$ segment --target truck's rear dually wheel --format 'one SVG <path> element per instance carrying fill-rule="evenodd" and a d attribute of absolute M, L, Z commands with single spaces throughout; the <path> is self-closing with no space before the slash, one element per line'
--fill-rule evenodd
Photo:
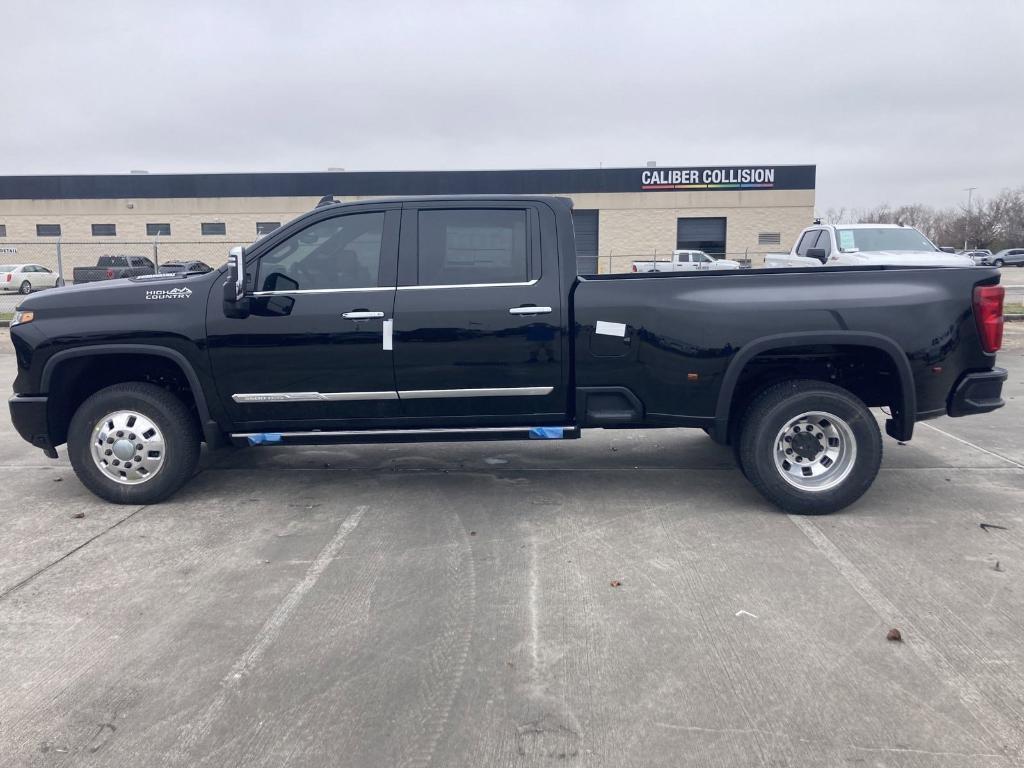
<path fill-rule="evenodd" d="M 774 385 L 763 392 L 752 403 L 743 420 L 740 433 L 739 459 L 745 475 L 766 498 L 787 511 L 800 514 L 822 514 L 838 510 L 854 502 L 871 486 L 880 466 L 882 451 L 880 431 L 868 408 L 849 391 L 825 382 L 809 380 L 794 380 Z"/>
<path fill-rule="evenodd" d="M 84 485 L 101 498 L 117 503 L 145 504 L 158 502 L 176 491 L 194 472 L 200 453 L 200 438 L 193 416 L 184 403 L 172 393 L 154 384 L 131 382 L 107 387 L 87 398 L 73 415 L 68 432 L 69 457 L 76 474 Z"/>

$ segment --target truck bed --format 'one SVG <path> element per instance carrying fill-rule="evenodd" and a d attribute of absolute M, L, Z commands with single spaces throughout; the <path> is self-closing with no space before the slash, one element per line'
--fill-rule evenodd
<path fill-rule="evenodd" d="M 897 364 L 908 364 L 916 386 L 912 394 L 913 412 L 902 419 L 910 430 L 914 421 L 945 414 L 948 395 L 962 371 L 992 368 L 992 357 L 981 350 L 971 310 L 973 286 L 999 282 L 995 269 L 879 266 L 822 269 L 796 267 L 726 272 L 646 273 L 579 277 L 570 296 L 576 325 L 574 355 L 577 387 L 598 390 L 614 386 L 628 389 L 639 400 L 639 411 L 623 422 L 712 427 L 729 395 L 729 369 L 753 355 L 774 352 L 800 359 L 863 346 L 884 351 Z"/>

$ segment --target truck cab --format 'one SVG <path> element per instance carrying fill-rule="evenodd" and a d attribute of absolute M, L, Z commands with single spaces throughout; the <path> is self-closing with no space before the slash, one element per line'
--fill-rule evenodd
<path fill-rule="evenodd" d="M 212 371 L 224 412 L 239 431 L 398 429 L 420 426 L 457 427 L 466 423 L 539 426 L 565 423 L 568 398 L 568 305 L 561 297 L 573 279 L 559 259 L 554 212 L 549 202 L 523 200 L 380 202 L 324 206 L 263 238 L 242 253 L 244 288 L 240 302 L 226 315 L 220 293 L 211 293 L 205 315 Z"/>

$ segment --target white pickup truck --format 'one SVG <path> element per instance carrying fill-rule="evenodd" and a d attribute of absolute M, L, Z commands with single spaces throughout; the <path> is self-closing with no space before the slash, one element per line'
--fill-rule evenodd
<path fill-rule="evenodd" d="M 632 266 L 632 272 L 666 272 L 716 270 L 735 270 L 741 267 L 739 262 L 732 260 L 713 257 L 702 251 L 696 250 L 675 250 L 671 260 L 659 261 L 633 261 Z"/>
<path fill-rule="evenodd" d="M 766 254 L 765 267 L 848 266 L 893 265 L 920 266 L 928 265 L 962 267 L 975 265 L 969 257 L 942 251 L 920 232 L 912 227 L 892 224 L 854 224 L 828 225 L 818 224 L 802 230 L 790 254 Z"/>

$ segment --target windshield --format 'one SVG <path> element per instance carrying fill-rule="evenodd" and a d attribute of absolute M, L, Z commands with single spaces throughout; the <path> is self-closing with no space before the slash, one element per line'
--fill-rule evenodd
<path fill-rule="evenodd" d="M 857 250 L 866 252 L 881 251 L 909 251 L 934 252 L 938 250 L 926 237 L 915 229 L 908 227 L 898 228 L 875 228 L 837 229 L 836 234 L 840 250 L 845 251 Z"/>
<path fill-rule="evenodd" d="M 0 265 L 0 272 L 11 272 L 16 271 L 17 267 L 16 265 Z"/>

